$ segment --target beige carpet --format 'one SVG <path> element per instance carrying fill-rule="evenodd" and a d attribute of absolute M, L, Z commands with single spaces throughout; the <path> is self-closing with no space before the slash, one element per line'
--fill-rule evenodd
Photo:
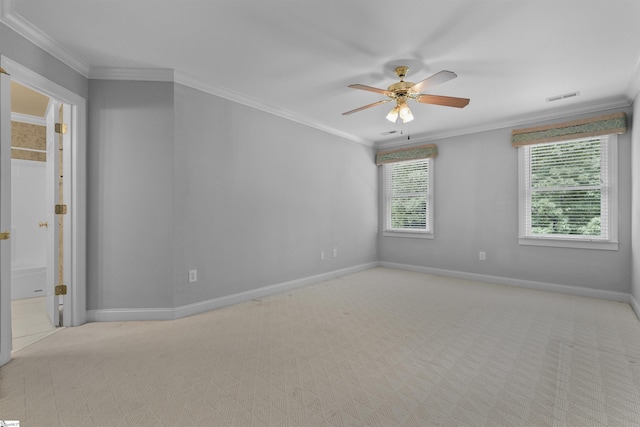
<path fill-rule="evenodd" d="M 627 304 L 452 279 L 424 274 L 378 268 L 304 288 L 175 321 L 154 322 L 96 323 L 60 331 L 14 354 L 14 360 L 0 370 L 0 419 L 21 420 L 21 426 L 472 426 L 640 426 L 640 323 Z"/>

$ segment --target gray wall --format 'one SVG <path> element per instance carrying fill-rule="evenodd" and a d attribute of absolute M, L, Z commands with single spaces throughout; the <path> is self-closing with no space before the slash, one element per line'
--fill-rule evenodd
<path fill-rule="evenodd" d="M 630 148 L 640 144 L 640 131 L 619 137 L 620 222 L 620 249 L 616 252 L 519 246 L 517 242 L 517 150 L 509 147 L 510 128 L 438 140 L 440 153 L 435 166 L 435 240 L 382 238 L 376 246 L 378 186 L 372 150 L 340 138 L 171 83 L 90 81 L 78 73 L 0 23 L 0 53 L 89 100 L 88 309 L 119 308 L 172 307 L 377 260 L 504 277 L 627 292 L 640 299 L 640 150 Z M 197 267 L 200 281 L 188 285 L 186 271 Z M 631 165 L 633 169 L 633 234 L 631 226 Z M 478 261 L 479 250 L 487 251 L 487 261 Z M 337 247 L 340 255 L 334 260 L 330 255 L 331 248 Z M 325 250 L 328 258 L 320 263 L 318 251 Z"/>
<path fill-rule="evenodd" d="M 435 236 L 434 240 L 390 237 L 381 237 L 379 243 L 380 261 L 390 262 L 469 273 L 630 293 L 631 271 L 631 161 L 631 137 L 629 132 L 619 137 L 619 251 L 611 251 L 525 246 L 518 245 L 518 187 L 517 150 L 510 145 L 511 128 L 507 128 L 432 141 L 438 145 L 439 153 L 434 165 L 434 216 Z M 486 261 L 479 261 L 478 251 L 486 251 Z"/>
<path fill-rule="evenodd" d="M 376 261 L 377 215 L 377 173 L 371 148 L 214 96 L 176 84 L 175 190 L 174 209 L 176 213 L 175 255 L 176 306 L 236 293 Z M 187 283 L 188 269 L 198 269 L 198 283 Z M 338 258 L 331 257 L 332 248 L 338 248 Z M 320 260 L 320 250 L 326 251 L 325 261 Z"/>
<path fill-rule="evenodd" d="M 89 158 L 88 309 L 174 307 L 376 261 L 377 209 L 377 173 L 371 148 L 183 86 L 170 83 L 90 81 L 89 122 L 90 133 Z M 187 283 L 189 269 L 198 269 L 198 283 Z M 326 250 L 326 259 L 320 262 L 319 251 Z M 338 258 L 331 257 L 331 249 L 338 248 Z"/>
<path fill-rule="evenodd" d="M 89 103 L 88 189 L 87 280 L 87 308 L 161 308 L 173 306 L 173 254 L 172 250 L 173 222 L 173 83 L 91 80 Z"/>

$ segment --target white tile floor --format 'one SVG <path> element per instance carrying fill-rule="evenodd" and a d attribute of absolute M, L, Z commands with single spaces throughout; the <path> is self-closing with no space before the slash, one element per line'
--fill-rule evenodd
<path fill-rule="evenodd" d="M 32 298 L 16 300 L 12 301 L 11 314 L 12 312 L 12 351 L 18 351 L 33 343 L 58 331 L 63 328 L 55 328 L 52 324 L 46 312 L 45 297 L 39 297 L 37 298 Z"/>

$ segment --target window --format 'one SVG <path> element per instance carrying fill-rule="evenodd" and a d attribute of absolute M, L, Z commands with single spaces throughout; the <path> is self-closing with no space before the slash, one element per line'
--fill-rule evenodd
<path fill-rule="evenodd" d="M 432 204 L 433 158 L 422 159 L 383 164 L 384 212 L 385 219 L 383 236 L 428 237 L 433 237 L 433 211 Z"/>
<path fill-rule="evenodd" d="M 520 244 L 617 250 L 617 190 L 615 177 L 617 176 L 617 135 L 607 135 L 556 142 L 520 146 Z"/>

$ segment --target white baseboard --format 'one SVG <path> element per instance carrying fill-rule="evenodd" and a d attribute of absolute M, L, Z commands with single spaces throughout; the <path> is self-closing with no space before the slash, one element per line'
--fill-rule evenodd
<path fill-rule="evenodd" d="M 435 275 L 504 285 L 544 291 L 548 291 L 572 295 L 588 297 L 620 302 L 631 303 L 632 298 L 630 294 L 619 292 L 548 283 L 495 276 L 463 272 L 426 267 L 385 262 L 379 262 L 380 266 L 390 268 L 421 272 Z M 640 312 L 636 309 L 636 313 Z"/>
<path fill-rule="evenodd" d="M 172 320 L 174 315 L 174 308 L 130 308 L 128 309 L 107 309 L 87 310 L 87 322 L 137 321 L 154 320 Z"/>
<path fill-rule="evenodd" d="M 639 320 L 640 320 L 640 305 L 633 295 L 630 295 L 630 302 L 629 302 L 631 306 Z"/>
<path fill-rule="evenodd" d="M 342 276 L 355 273 L 379 266 L 379 262 L 372 262 L 295 280 L 263 287 L 253 290 L 207 300 L 174 308 L 153 308 L 109 309 L 87 310 L 87 321 L 92 322 L 119 321 L 160 320 L 169 320 L 181 318 L 231 305 L 305 286 Z"/>
<path fill-rule="evenodd" d="M 372 262 L 343 269 L 264 287 L 248 291 L 172 308 L 153 308 L 109 309 L 89 310 L 87 316 L 88 322 L 117 321 L 163 320 L 177 319 L 270 295 L 355 273 L 379 266 L 387 268 L 406 270 L 442 276 L 519 287 L 536 290 L 556 292 L 564 294 L 588 297 L 620 302 L 629 303 L 637 316 L 640 320 L 640 305 L 631 294 L 619 292 L 517 279 L 434 268 L 403 264 L 384 262 Z"/>
<path fill-rule="evenodd" d="M 330 272 L 260 288 L 253 290 L 212 299 L 175 308 L 175 318 L 180 318 L 235 304 L 301 287 L 328 280 L 376 267 L 380 264 L 373 262 Z"/>

